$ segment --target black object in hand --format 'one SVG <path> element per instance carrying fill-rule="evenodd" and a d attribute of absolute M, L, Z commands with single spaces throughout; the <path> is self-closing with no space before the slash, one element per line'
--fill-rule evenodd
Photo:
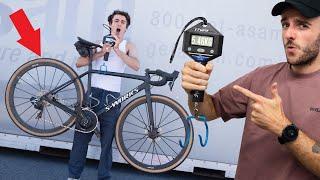
<path fill-rule="evenodd" d="M 115 44 L 115 38 L 110 34 L 103 37 L 103 44 L 107 43 L 111 45 L 109 46 L 113 47 Z M 106 52 L 104 55 L 104 60 L 107 61 L 108 61 L 109 53 L 110 52 Z"/>
<path fill-rule="evenodd" d="M 204 91 L 196 90 L 192 90 L 191 92 L 192 98 L 192 102 L 203 102 L 204 96 Z M 207 62 L 199 62 L 203 65 L 206 66 Z"/>

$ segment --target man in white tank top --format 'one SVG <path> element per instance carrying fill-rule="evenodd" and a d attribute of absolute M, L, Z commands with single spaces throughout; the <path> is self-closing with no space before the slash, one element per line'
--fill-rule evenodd
<path fill-rule="evenodd" d="M 105 65 L 108 71 L 124 73 L 126 65 L 137 71 L 140 66 L 140 64 L 137 58 L 137 54 L 136 47 L 130 42 L 124 39 L 124 35 L 130 23 L 130 16 L 126 12 L 115 10 L 108 18 L 108 22 L 111 29 L 111 35 L 116 39 L 114 47 L 107 43 L 103 44 L 103 48 L 93 55 L 93 60 L 92 65 L 93 69 L 100 70 L 100 67 Z M 101 152 L 98 170 L 98 178 L 99 180 L 112 178 L 110 173 L 112 162 L 112 142 L 114 135 L 115 124 L 119 114 L 120 106 L 117 106 L 111 110 L 100 115 L 99 117 L 101 135 L 100 139 L 101 145 Z M 92 96 L 100 101 L 99 105 L 93 108 L 94 111 L 101 109 L 107 101 L 111 101 L 119 97 L 121 85 L 121 77 L 116 77 L 96 74 L 92 74 Z M 72 150 L 70 153 L 69 168 L 69 179 L 79 179 L 84 167 L 85 163 L 88 146 L 94 132 L 87 134 L 75 132 Z M 89 57 L 79 57 L 76 64 L 77 67 L 87 66 L 89 63 Z M 104 61 L 104 55 L 108 52 L 109 54 L 108 61 Z"/>

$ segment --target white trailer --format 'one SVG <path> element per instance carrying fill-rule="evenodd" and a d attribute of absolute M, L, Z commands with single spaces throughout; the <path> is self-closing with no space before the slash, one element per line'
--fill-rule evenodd
<path fill-rule="evenodd" d="M 177 37 L 186 23 L 194 17 L 203 16 L 225 36 L 222 56 L 214 61 L 215 67 L 208 91 L 212 93 L 247 72 L 259 66 L 276 62 L 274 56 L 277 60 L 284 59 L 281 45 L 281 28 L 277 20 L 269 14 L 276 1 L 264 0 L 257 1 L 253 0 L 240 1 L 228 0 L 223 1 L 201 0 L 196 1 L 190 0 L 163 0 L 159 1 L 151 0 L 109 0 L 89 1 L 67 0 L 46 1 L 38 0 L 32 1 L 2 0 L 0 4 L 0 140 L 0 146 L 33 151 L 39 151 L 50 148 L 71 150 L 73 133 L 69 131 L 58 136 L 49 138 L 40 138 L 31 136 L 23 132 L 14 125 L 10 119 L 6 110 L 4 102 L 5 87 L 12 73 L 21 65 L 37 56 L 16 42 L 20 37 L 9 18 L 10 14 L 22 8 L 26 13 L 35 29 L 41 28 L 42 57 L 49 57 L 58 59 L 70 65 L 79 73 L 86 69 L 75 69 L 75 61 L 78 55 L 73 46 L 77 36 L 96 42 L 101 41 L 105 32 L 102 24 L 107 22 L 107 16 L 115 9 L 125 10 L 131 15 L 132 23 L 127 34 L 127 38 L 134 42 L 138 48 L 141 67 L 138 74 L 142 74 L 145 68 L 154 69 L 162 69 L 167 71 L 180 70 L 188 57 L 182 53 L 179 45 L 174 63 L 169 64 L 169 59 Z M 191 172 L 199 170 L 208 170 L 208 172 L 222 172 L 222 176 L 233 178 L 235 175 L 242 135 L 244 120 L 231 120 L 225 124 L 221 119 L 209 123 L 209 144 L 203 148 L 199 145 L 197 134 L 204 134 L 204 128 L 202 123 L 194 122 L 195 140 L 192 150 L 189 156 L 176 170 Z M 169 95 L 183 105 L 187 110 L 186 95 L 180 85 L 180 80 L 178 80 L 172 93 L 165 87 L 151 90 L 155 93 Z M 90 145 L 87 158 L 99 159 L 99 142 L 95 137 Z M 131 80 L 124 80 L 123 93 L 135 86 L 135 82 Z M 113 157 L 115 162 L 125 163 L 114 145 Z M 137 73 L 128 70 L 129 73 Z"/>

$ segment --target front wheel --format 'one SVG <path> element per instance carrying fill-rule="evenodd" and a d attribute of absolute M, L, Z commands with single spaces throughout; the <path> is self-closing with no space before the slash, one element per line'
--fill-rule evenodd
<path fill-rule="evenodd" d="M 151 98 L 153 115 L 155 128 L 152 130 L 150 126 L 150 120 L 148 112 L 146 96 L 139 97 L 128 104 L 123 110 L 120 115 L 116 125 L 115 137 L 118 149 L 121 154 L 128 163 L 140 170 L 151 173 L 159 173 L 171 170 L 183 162 L 190 152 L 193 141 L 193 129 L 191 123 L 187 121 L 187 114 L 181 105 L 168 97 L 157 95 L 152 95 Z M 182 146 L 178 143 L 181 140 L 186 143 Z"/>

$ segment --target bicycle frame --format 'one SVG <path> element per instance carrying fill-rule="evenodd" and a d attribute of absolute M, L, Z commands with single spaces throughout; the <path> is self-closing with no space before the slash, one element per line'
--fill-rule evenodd
<path fill-rule="evenodd" d="M 96 114 L 98 116 L 104 112 L 107 112 L 114 108 L 118 106 L 123 102 L 127 100 L 131 97 L 143 90 L 145 90 L 146 100 L 147 100 L 148 114 L 150 118 L 150 129 L 154 129 L 154 123 L 152 106 L 151 99 L 151 93 L 150 76 L 146 70 L 145 76 L 124 73 L 110 72 L 106 71 L 94 70 L 92 68 L 92 60 L 93 54 L 90 50 L 89 57 L 89 61 L 88 70 L 80 75 L 76 78 L 70 80 L 48 92 L 40 98 L 58 107 L 64 111 L 69 113 L 79 118 L 81 118 L 77 111 L 78 110 L 73 110 L 66 106 L 56 101 L 55 101 L 48 97 L 49 94 L 54 94 L 58 92 L 66 87 L 71 84 L 78 79 L 81 81 L 81 78 L 88 75 L 87 92 L 85 95 L 85 103 L 91 105 L 91 97 L 90 99 L 91 91 L 91 84 L 92 74 L 97 74 L 113 76 L 121 77 L 143 81 L 142 83 L 117 99 L 109 103 L 99 110 Z"/>

